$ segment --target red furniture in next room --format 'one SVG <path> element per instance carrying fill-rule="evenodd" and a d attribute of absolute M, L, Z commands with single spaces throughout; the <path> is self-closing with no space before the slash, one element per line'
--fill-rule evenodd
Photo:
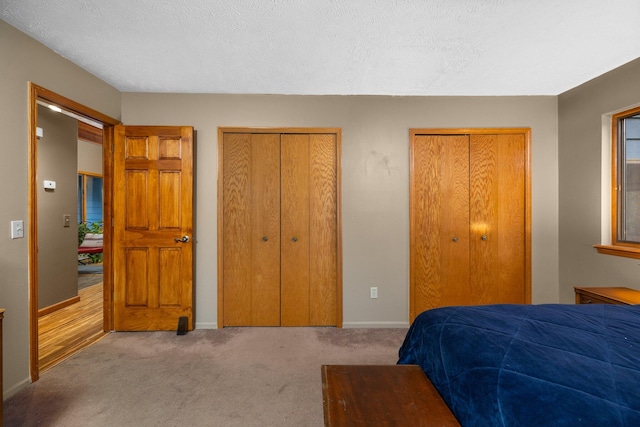
<path fill-rule="evenodd" d="M 78 262 L 83 264 L 89 260 L 88 255 L 102 253 L 103 251 L 103 234 L 86 233 L 83 241 L 78 248 Z"/>

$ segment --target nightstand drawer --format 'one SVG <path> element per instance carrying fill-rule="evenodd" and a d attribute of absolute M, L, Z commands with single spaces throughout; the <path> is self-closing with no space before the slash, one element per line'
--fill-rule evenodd
<path fill-rule="evenodd" d="M 579 302 L 576 303 L 580 304 L 614 304 L 614 302 L 600 298 L 598 298 L 593 295 L 579 294 L 575 297 L 579 298 Z"/>
<path fill-rule="evenodd" d="M 574 287 L 575 293 L 576 304 L 624 304 L 629 305 L 640 304 L 640 291 L 624 287 Z"/>

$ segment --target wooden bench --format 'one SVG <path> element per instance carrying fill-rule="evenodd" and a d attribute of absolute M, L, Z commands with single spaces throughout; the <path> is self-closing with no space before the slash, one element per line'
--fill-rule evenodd
<path fill-rule="evenodd" d="M 323 402 L 325 426 L 426 426 L 461 426 L 458 422 L 420 367 L 416 365 L 322 365 Z"/>

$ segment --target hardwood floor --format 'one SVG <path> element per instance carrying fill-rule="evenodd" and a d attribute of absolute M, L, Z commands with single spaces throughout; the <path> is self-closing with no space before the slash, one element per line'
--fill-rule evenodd
<path fill-rule="evenodd" d="M 38 322 L 39 334 L 39 371 L 43 372 L 85 347 L 95 342 L 107 334 L 103 330 L 103 284 L 99 283 L 79 290 L 80 302 L 41 317 Z"/>

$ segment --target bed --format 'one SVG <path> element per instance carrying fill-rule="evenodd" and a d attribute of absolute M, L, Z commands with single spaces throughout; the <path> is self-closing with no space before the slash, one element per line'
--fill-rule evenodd
<path fill-rule="evenodd" d="M 437 308 L 423 312 L 413 322 L 399 351 L 399 364 L 416 364 L 420 366 L 463 426 L 640 426 L 640 306 L 595 304 L 591 305 L 550 305 L 497 305 Z"/>

